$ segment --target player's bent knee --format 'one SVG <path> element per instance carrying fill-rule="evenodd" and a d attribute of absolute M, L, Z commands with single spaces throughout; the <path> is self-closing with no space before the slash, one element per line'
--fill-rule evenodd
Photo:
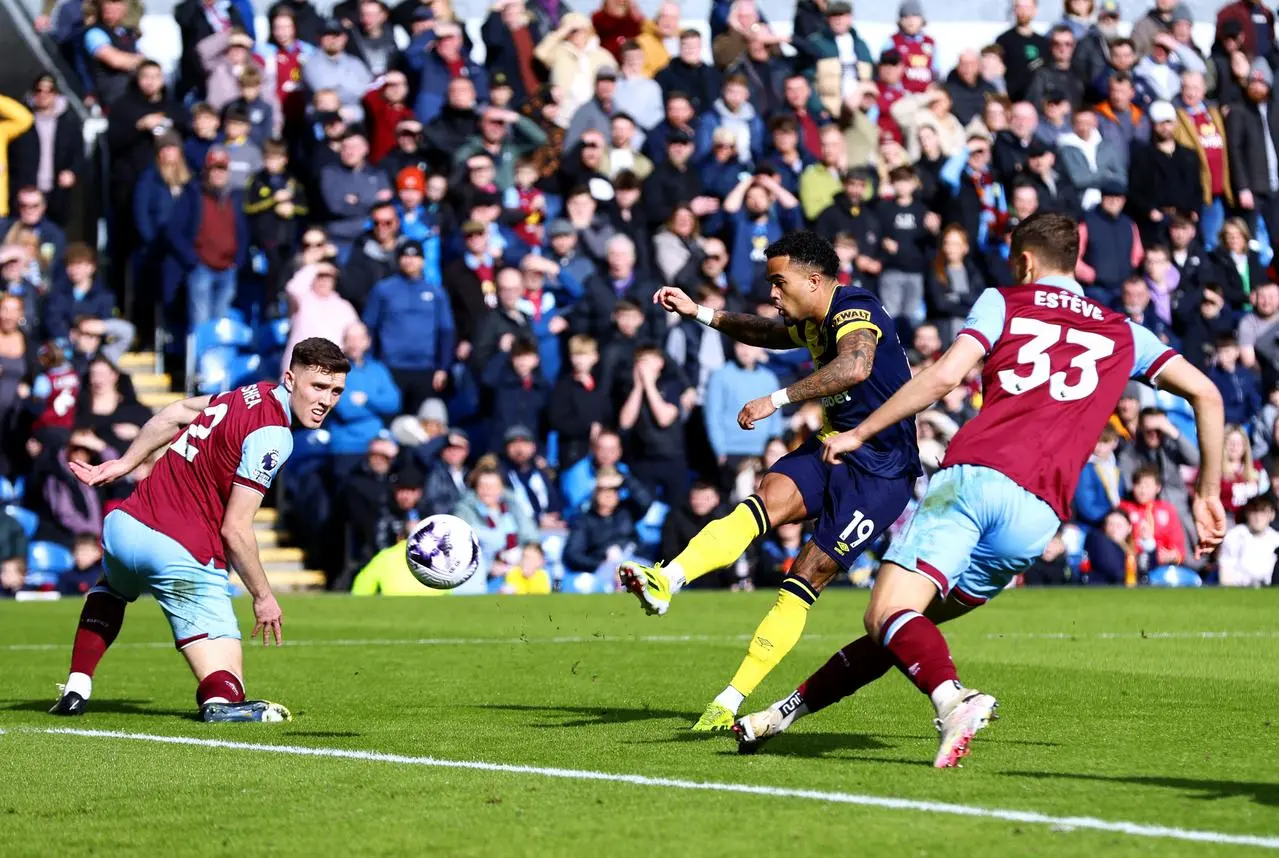
<path fill-rule="evenodd" d="M 224 637 L 197 641 L 181 650 L 198 682 L 218 671 L 229 671 L 242 680 L 244 675 L 241 642 L 238 638 Z"/>
<path fill-rule="evenodd" d="M 757 494 L 763 500 L 770 523 L 774 526 L 803 520 L 809 515 L 805 508 L 802 495 L 794 481 L 786 475 L 769 472 L 763 477 Z"/>

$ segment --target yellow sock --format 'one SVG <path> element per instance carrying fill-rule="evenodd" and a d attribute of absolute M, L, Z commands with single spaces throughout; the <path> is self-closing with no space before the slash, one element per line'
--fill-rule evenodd
<path fill-rule="evenodd" d="M 752 495 L 737 505 L 729 514 L 706 525 L 672 562 L 681 568 L 685 582 L 690 582 L 715 570 L 731 565 L 744 553 L 754 539 L 768 531 L 770 527 L 763 502 L 757 495 Z"/>
<path fill-rule="evenodd" d="M 799 640 L 805 628 L 807 613 L 818 595 L 807 583 L 797 578 L 788 578 L 783 584 L 777 600 L 757 629 L 749 645 L 747 654 L 729 685 L 744 695 L 749 695 L 784 658 Z"/>

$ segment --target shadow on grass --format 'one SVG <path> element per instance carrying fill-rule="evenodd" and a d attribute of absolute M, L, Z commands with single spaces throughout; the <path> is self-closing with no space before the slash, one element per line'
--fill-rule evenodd
<path fill-rule="evenodd" d="M 770 756 L 787 756 L 818 759 L 846 751 L 884 750 L 896 747 L 870 735 L 847 733 L 807 733 L 790 733 L 770 740 L 758 754 Z M 655 740 L 655 743 L 693 743 L 709 741 L 717 741 L 724 743 L 725 753 L 736 754 L 735 743 L 732 734 L 723 732 L 707 733 L 696 733 L 689 731 L 683 731 L 667 739 Z"/>
<path fill-rule="evenodd" d="M 142 715 L 166 717 L 177 717 L 189 720 L 198 720 L 196 711 L 192 709 L 177 710 L 148 707 L 152 701 L 148 699 L 106 699 L 94 698 L 88 703 L 87 714 L 91 715 L 95 713 L 112 714 Z M 0 701 L 0 711 L 47 713 L 54 702 L 49 699 Z M 81 718 L 51 718 L 49 724 L 63 726 L 79 726 L 87 723 Z"/>
<path fill-rule="evenodd" d="M 298 731 L 286 730 L 285 735 L 292 737 L 327 738 L 354 738 L 363 736 L 364 734 L 353 731 Z"/>
<path fill-rule="evenodd" d="M 1279 806 L 1279 784 L 1270 783 L 1204 779 L 1164 776 L 1118 775 L 1113 776 L 1075 773 L 1010 771 L 1002 773 L 1007 776 L 1040 779 L 1060 779 L 1154 787 L 1184 791 L 1190 799 L 1213 800 L 1240 797 L 1250 799 L 1259 804 L 1272 807 Z"/>
<path fill-rule="evenodd" d="M 696 714 L 686 710 L 675 710 L 652 708 L 591 707 L 508 704 L 493 704 L 473 707 L 477 709 L 510 711 L 544 715 L 547 720 L 543 723 L 535 723 L 529 726 L 552 728 L 591 726 L 677 719 L 690 724 L 697 718 Z M 562 716 L 573 716 L 561 721 Z"/>

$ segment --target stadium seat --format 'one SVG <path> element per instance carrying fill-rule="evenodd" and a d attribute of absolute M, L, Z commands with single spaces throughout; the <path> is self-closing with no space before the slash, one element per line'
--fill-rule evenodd
<path fill-rule="evenodd" d="M 188 385 L 201 393 L 229 389 L 229 383 L 218 376 L 219 380 L 215 381 L 205 378 L 205 356 L 213 349 L 226 350 L 221 354 L 214 356 L 208 370 L 215 373 L 220 367 L 229 364 L 230 359 L 240 349 L 246 348 L 253 344 L 255 332 L 239 319 L 239 313 L 235 312 L 223 318 L 202 323 L 195 328 L 188 337 L 187 350 L 187 371 Z"/>
<path fill-rule="evenodd" d="M 262 361 L 258 354 L 240 355 L 233 356 L 228 365 L 228 377 L 229 383 L 228 388 L 233 388 L 258 381 L 261 377 L 260 372 Z"/>
<path fill-rule="evenodd" d="M 36 541 L 29 544 L 27 556 L 27 575 L 26 586 L 31 589 L 51 589 L 56 588 L 60 576 L 74 568 L 74 557 L 69 549 L 57 543 L 45 541 Z"/>
<path fill-rule="evenodd" d="M 194 381 L 195 392 L 202 394 L 215 394 L 231 388 L 231 365 L 237 356 L 233 348 L 226 346 L 218 346 L 204 350 L 196 361 Z"/>
<path fill-rule="evenodd" d="M 25 477 L 19 476 L 11 480 L 8 477 L 0 476 L 0 502 L 12 502 L 22 500 L 25 490 Z"/>
<path fill-rule="evenodd" d="M 545 446 L 544 456 L 550 468 L 558 468 L 559 464 L 559 439 L 557 431 L 553 430 L 547 434 Z"/>
<path fill-rule="evenodd" d="M 1163 587 L 1202 587 L 1202 581 L 1199 575 L 1192 570 L 1181 566 L 1168 565 L 1159 567 L 1151 571 L 1148 578 L 1150 586 Z"/>
<path fill-rule="evenodd" d="M 21 526 L 26 537 L 30 539 L 39 527 L 39 516 L 34 512 L 16 505 L 11 504 L 4 507 L 4 512 L 8 515 L 16 520 Z"/>

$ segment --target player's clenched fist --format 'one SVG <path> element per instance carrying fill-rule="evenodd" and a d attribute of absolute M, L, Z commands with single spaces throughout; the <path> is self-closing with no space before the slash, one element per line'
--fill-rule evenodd
<path fill-rule="evenodd" d="M 845 431 L 824 440 L 823 459 L 826 463 L 834 465 L 841 461 L 841 457 L 860 448 L 863 442 L 850 431 Z"/>
<path fill-rule="evenodd" d="M 1223 540 L 1226 530 L 1226 515 L 1219 497 L 1207 497 L 1199 496 L 1193 503 L 1193 514 L 1198 535 L 1198 542 L 1196 548 L 1196 557 L 1202 557 L 1211 553 Z"/>
<path fill-rule="evenodd" d="M 697 312 L 697 305 L 688 295 L 678 288 L 670 287 L 663 287 L 654 294 L 654 303 L 658 304 L 668 311 L 676 313 L 683 317 L 690 318 L 695 316 Z"/>
<path fill-rule="evenodd" d="M 760 397 L 746 403 L 739 413 L 738 422 L 740 427 L 745 430 L 752 430 L 756 422 L 771 416 L 777 409 L 770 397 Z"/>

